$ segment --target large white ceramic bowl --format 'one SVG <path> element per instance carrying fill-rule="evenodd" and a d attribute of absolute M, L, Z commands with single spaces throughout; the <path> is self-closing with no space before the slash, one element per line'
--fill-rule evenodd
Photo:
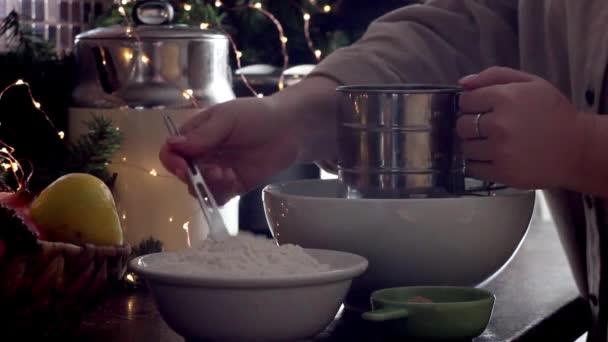
<path fill-rule="evenodd" d="M 317 335 L 331 322 L 337 313 L 351 284 L 352 279 L 363 273 L 367 267 L 367 259 L 354 254 L 336 251 L 307 249 L 306 251 L 322 263 L 331 265 L 331 270 L 312 274 L 265 278 L 255 277 L 238 278 L 214 275 L 189 275 L 181 274 L 172 269 L 159 270 L 154 267 L 167 253 L 152 254 L 134 259 L 131 263 L 132 269 L 146 280 L 157 303 L 160 313 L 169 326 L 189 341 L 280 341 L 301 340 Z"/>
<path fill-rule="evenodd" d="M 471 286 L 480 284 L 495 275 L 513 256 L 526 234 L 534 206 L 535 192 L 510 189 L 496 191 L 494 196 L 468 196 L 456 198 L 421 199 L 346 199 L 339 195 L 343 193 L 337 180 L 300 180 L 266 186 L 263 192 L 263 198 L 266 216 L 274 237 L 280 244 L 293 243 L 306 247 L 339 250 L 355 253 L 368 259 L 369 267 L 365 274 L 354 281 L 347 299 L 347 305 L 362 308 L 369 304 L 369 294 L 376 289 L 398 286 L 437 285 Z"/>

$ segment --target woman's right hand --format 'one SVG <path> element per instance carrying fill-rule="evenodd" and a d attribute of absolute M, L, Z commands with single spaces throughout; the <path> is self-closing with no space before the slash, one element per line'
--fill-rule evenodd
<path fill-rule="evenodd" d="M 240 98 L 207 108 L 182 125 L 181 130 L 183 137 L 170 137 L 160 150 L 160 160 L 166 168 L 187 184 L 187 165 L 184 159 L 191 159 L 198 164 L 210 188 L 219 203 L 225 203 L 234 196 L 245 193 L 275 174 L 297 162 L 310 162 L 322 159 L 331 159 L 335 157 L 336 144 L 335 133 L 336 96 L 335 89 L 337 85 L 335 81 L 321 77 L 311 77 L 274 95 L 264 98 Z"/>
<path fill-rule="evenodd" d="M 298 151 L 294 137 L 290 131 L 287 117 L 277 113 L 274 103 L 270 99 L 250 98 L 241 98 L 216 105 L 202 111 L 183 124 L 181 130 L 183 137 L 169 137 L 160 152 L 160 160 L 166 168 L 187 184 L 187 165 L 185 159 L 192 159 L 199 167 L 218 202 L 223 204 L 234 196 L 245 192 L 280 170 L 289 166 L 297 159 Z"/>

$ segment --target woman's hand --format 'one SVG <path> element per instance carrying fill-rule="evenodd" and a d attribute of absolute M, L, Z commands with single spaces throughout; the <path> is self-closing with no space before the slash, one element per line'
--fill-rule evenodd
<path fill-rule="evenodd" d="M 253 98 L 243 98 L 216 105 L 205 110 L 193 117 L 181 127 L 182 137 L 170 137 L 160 151 L 160 159 L 166 168 L 187 183 L 187 166 L 184 158 L 190 158 L 198 164 L 218 202 L 225 203 L 232 197 L 247 191 L 266 178 L 294 162 L 297 156 L 297 148 L 291 134 L 286 128 L 287 124 L 280 122 L 280 115 L 276 115 L 272 102 L 265 99 Z"/>
<path fill-rule="evenodd" d="M 508 68 L 492 67 L 476 75 L 467 76 L 460 81 L 465 90 L 460 99 L 460 109 L 463 114 L 457 122 L 457 133 L 463 140 L 463 153 L 467 161 L 467 173 L 474 177 L 484 180 L 502 183 L 513 187 L 526 188 L 540 188 L 571 187 L 583 159 L 585 126 L 578 111 L 561 92 L 548 82 L 538 77 Z"/>
<path fill-rule="evenodd" d="M 298 161 L 309 162 L 324 158 L 333 158 L 335 151 L 335 117 L 336 107 L 335 92 L 336 82 L 325 78 L 318 77 L 307 79 L 270 97 L 262 98 L 241 98 L 213 106 L 204 110 L 193 117 L 180 128 L 184 137 L 170 137 L 162 147 L 159 157 L 166 169 L 179 177 L 183 182 L 187 183 L 187 165 L 184 159 L 192 159 L 198 164 L 211 190 L 220 204 L 226 203 L 232 197 L 247 192 L 265 180 Z"/>

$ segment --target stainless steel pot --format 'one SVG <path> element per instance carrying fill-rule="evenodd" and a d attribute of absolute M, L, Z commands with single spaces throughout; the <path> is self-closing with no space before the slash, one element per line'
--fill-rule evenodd
<path fill-rule="evenodd" d="M 84 107 L 109 108 L 127 105 L 131 107 L 144 108 L 163 107 L 178 108 L 191 106 L 191 101 L 184 94 L 184 90 L 193 95 L 203 107 L 228 100 L 234 97 L 231 85 L 232 81 L 229 63 L 229 40 L 222 32 L 209 29 L 169 24 L 173 11 L 168 3 L 163 1 L 141 1 L 133 10 L 136 22 L 141 24 L 131 27 L 115 26 L 88 31 L 77 36 L 75 42 L 75 47 L 79 76 L 79 81 L 73 95 L 74 105 Z"/>
<path fill-rule="evenodd" d="M 462 89 L 457 87 L 429 85 L 358 85 L 339 87 L 340 111 L 338 122 L 338 171 L 341 182 L 346 185 L 347 197 L 358 198 L 443 197 L 462 194 L 465 188 L 464 164 L 459 141 L 455 133 L 455 126 L 458 110 L 458 95 Z"/>

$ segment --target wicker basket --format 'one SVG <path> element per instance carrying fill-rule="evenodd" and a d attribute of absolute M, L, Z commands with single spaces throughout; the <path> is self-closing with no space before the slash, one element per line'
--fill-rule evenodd
<path fill-rule="evenodd" d="M 32 255 L 16 257 L 0 261 L 0 327 L 4 326 L 5 330 L 24 336 L 34 332 L 47 335 L 57 331 L 64 331 L 71 328 L 78 323 L 83 314 L 97 304 L 110 285 L 121 279 L 124 274 L 131 250 L 130 246 L 111 247 L 90 245 L 80 246 L 65 243 L 41 241 L 41 249 Z"/>

